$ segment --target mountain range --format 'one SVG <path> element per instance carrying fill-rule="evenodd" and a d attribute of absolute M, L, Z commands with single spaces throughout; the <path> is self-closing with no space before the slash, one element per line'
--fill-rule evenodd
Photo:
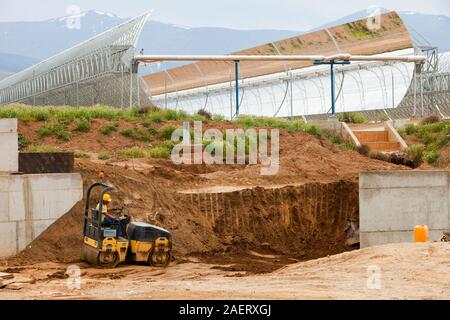
<path fill-rule="evenodd" d="M 80 29 L 67 29 L 68 17 L 62 17 L 44 21 L 28 22 L 0 22 L 0 78 L 19 71 L 37 63 L 127 20 L 110 13 L 95 11 L 87 11 L 80 15 Z M 300 34 L 305 32 L 292 30 L 241 30 L 213 27 L 199 27 L 191 28 L 150 20 L 145 25 L 138 43 L 138 49 L 143 48 L 145 54 L 224 54 L 248 48 Z M 398 12 L 409 29 L 414 40 L 417 44 L 438 46 L 441 52 L 450 50 L 450 17 L 442 15 L 432 15 L 410 12 Z M 368 11 L 360 11 L 315 29 L 319 29 L 348 22 L 367 17 Z M 388 10 L 380 9 L 382 13 Z"/>

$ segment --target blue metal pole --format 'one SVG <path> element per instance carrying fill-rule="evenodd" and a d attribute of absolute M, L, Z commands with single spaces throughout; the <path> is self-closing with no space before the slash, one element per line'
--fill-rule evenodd
<path fill-rule="evenodd" d="M 331 94 L 332 110 L 332 115 L 335 115 L 335 87 L 334 70 L 334 63 L 332 60 L 330 64 L 331 83 Z"/>
<path fill-rule="evenodd" d="M 235 78 L 236 100 L 236 117 L 240 116 L 239 115 L 239 61 L 235 61 Z"/>

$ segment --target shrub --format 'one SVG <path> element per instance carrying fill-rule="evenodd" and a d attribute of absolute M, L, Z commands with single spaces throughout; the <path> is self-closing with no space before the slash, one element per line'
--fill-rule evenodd
<path fill-rule="evenodd" d="M 56 137 L 61 140 L 65 141 L 69 141 L 70 139 L 70 133 L 67 131 L 64 130 L 56 132 Z"/>
<path fill-rule="evenodd" d="M 90 126 L 90 121 L 84 118 L 79 120 L 75 128 L 75 131 L 82 132 L 86 132 L 90 131 L 91 125 Z"/>
<path fill-rule="evenodd" d="M 153 113 L 152 113 L 148 115 L 147 116 L 148 119 L 154 122 L 159 123 L 162 121 L 162 117 L 160 113 L 159 112 L 155 112 Z"/>
<path fill-rule="evenodd" d="M 157 135 L 158 133 L 158 131 L 153 127 L 151 122 L 147 121 L 143 121 L 142 124 L 142 125 L 147 131 L 150 135 Z"/>
<path fill-rule="evenodd" d="M 147 130 L 149 134 L 154 136 L 158 135 L 158 131 L 154 128 L 152 127 L 148 127 Z"/>
<path fill-rule="evenodd" d="M 99 160 L 107 160 L 111 158 L 111 155 L 107 152 L 102 152 L 98 153 L 98 156 L 97 156 Z"/>
<path fill-rule="evenodd" d="M 168 120 L 185 120 L 188 118 L 187 113 L 181 110 L 177 111 L 178 110 L 167 109 L 159 111 L 161 114 L 163 119 Z"/>
<path fill-rule="evenodd" d="M 343 112 L 345 113 L 338 114 L 338 119 L 340 122 L 353 123 L 357 124 L 360 123 L 364 123 L 368 122 L 367 118 L 362 114 L 361 113 L 347 112 Z"/>
<path fill-rule="evenodd" d="M 160 137 L 166 140 L 167 140 L 171 139 L 172 133 L 177 129 L 179 129 L 176 126 L 172 125 L 167 125 L 163 127 L 160 132 Z"/>
<path fill-rule="evenodd" d="M 120 131 L 120 134 L 126 137 L 128 137 L 132 138 L 134 133 L 134 130 L 131 128 L 126 128 L 128 129 L 124 129 Z"/>
<path fill-rule="evenodd" d="M 439 148 L 443 148 L 443 147 L 447 146 L 449 139 L 449 137 L 445 134 L 440 134 L 436 140 L 436 143 Z"/>
<path fill-rule="evenodd" d="M 151 158 L 162 158 L 166 159 L 170 157 L 171 153 L 171 150 L 166 146 L 158 146 L 160 147 L 155 147 L 148 149 L 148 156 Z"/>
<path fill-rule="evenodd" d="M 286 129 L 289 133 L 292 133 L 300 131 L 304 131 L 306 125 L 303 120 L 293 120 L 288 123 Z"/>
<path fill-rule="evenodd" d="M 29 142 L 28 140 L 23 134 L 19 133 L 18 134 L 18 145 L 19 149 L 22 149 L 28 146 Z"/>
<path fill-rule="evenodd" d="M 48 111 L 41 110 L 37 110 L 34 114 L 34 119 L 37 121 L 47 121 L 50 117 L 50 115 Z"/>
<path fill-rule="evenodd" d="M 47 125 L 42 126 L 36 130 L 37 135 L 40 137 L 48 137 L 52 135 L 54 131 L 54 127 L 53 125 L 49 125 L 45 124 Z"/>
<path fill-rule="evenodd" d="M 105 135 L 108 135 L 112 133 L 112 132 L 116 132 L 118 129 L 118 124 L 108 124 L 100 128 L 100 132 Z"/>
<path fill-rule="evenodd" d="M 160 145 L 165 148 L 166 148 L 171 152 L 173 150 L 174 146 L 178 144 L 180 142 L 170 141 L 172 140 L 167 140 L 165 141 Z"/>
<path fill-rule="evenodd" d="M 145 156 L 145 151 L 142 149 L 138 147 L 134 147 L 125 149 L 119 151 L 118 154 L 120 157 L 137 158 L 144 158 Z"/>
<path fill-rule="evenodd" d="M 325 131 L 321 134 L 323 134 L 323 136 L 334 144 L 341 144 L 342 142 L 342 138 L 334 133 L 329 131 Z"/>
<path fill-rule="evenodd" d="M 429 133 L 425 132 L 426 133 L 421 134 L 421 138 L 420 138 L 422 143 L 426 145 L 433 143 L 434 139 Z"/>
<path fill-rule="evenodd" d="M 428 151 L 424 152 L 423 157 L 424 160 L 430 164 L 435 164 L 437 161 L 439 157 L 439 156 L 436 150 L 430 150 L 432 151 Z"/>
<path fill-rule="evenodd" d="M 346 143 L 342 143 L 337 145 L 339 149 L 343 150 L 347 150 L 356 151 L 356 146 L 349 142 L 344 142 Z"/>
<path fill-rule="evenodd" d="M 90 155 L 86 153 L 77 151 L 74 152 L 74 157 L 77 158 L 90 158 Z"/>
<path fill-rule="evenodd" d="M 420 144 L 415 144 L 417 145 L 413 145 L 408 149 L 408 153 L 411 157 L 414 163 L 415 168 L 416 167 L 419 166 L 422 161 L 424 152 L 424 145 Z"/>
<path fill-rule="evenodd" d="M 407 136 L 408 135 L 412 135 L 416 133 L 417 133 L 418 129 L 416 125 L 412 124 L 407 124 L 404 129 L 404 130 Z"/>
<path fill-rule="evenodd" d="M 304 131 L 309 134 L 316 136 L 320 136 L 321 135 L 321 131 L 320 130 L 317 126 L 309 124 L 308 123 L 305 127 Z"/>
<path fill-rule="evenodd" d="M 145 132 L 141 130 L 129 128 L 122 130 L 120 133 L 124 136 L 135 139 L 143 141 L 148 142 L 151 140 L 150 135 Z"/>

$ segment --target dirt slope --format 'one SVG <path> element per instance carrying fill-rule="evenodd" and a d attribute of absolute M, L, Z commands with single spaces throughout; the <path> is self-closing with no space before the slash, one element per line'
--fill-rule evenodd
<path fill-rule="evenodd" d="M 38 281 L 34 284 L 26 284 L 22 290 L 0 290 L 0 299 L 96 299 L 100 297 L 106 299 L 429 299 L 450 299 L 450 245 L 446 243 L 423 244 L 405 243 L 368 248 L 311 261 L 294 264 L 272 273 L 242 277 L 242 272 L 217 270 L 214 266 L 195 262 L 173 265 L 164 271 L 142 266 L 125 266 L 112 270 L 105 270 L 89 268 L 82 264 L 82 277 L 81 290 L 67 290 L 66 279 L 58 279 L 59 275 L 64 273 L 66 265 L 45 263 L 26 268 L 13 268 L 16 276 L 32 277 Z M 377 267 L 380 272 L 376 276 L 379 281 L 372 282 L 367 267 Z M 370 284 L 379 283 L 379 287 L 367 285 L 368 279 Z M 268 263 L 273 257 L 261 258 Z"/>

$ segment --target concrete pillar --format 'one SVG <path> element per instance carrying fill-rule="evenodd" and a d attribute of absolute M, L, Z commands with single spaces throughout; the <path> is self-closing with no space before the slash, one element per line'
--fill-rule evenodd
<path fill-rule="evenodd" d="M 0 119 L 0 172 L 9 173 L 18 171 L 18 142 L 17 123 L 17 119 Z"/>

